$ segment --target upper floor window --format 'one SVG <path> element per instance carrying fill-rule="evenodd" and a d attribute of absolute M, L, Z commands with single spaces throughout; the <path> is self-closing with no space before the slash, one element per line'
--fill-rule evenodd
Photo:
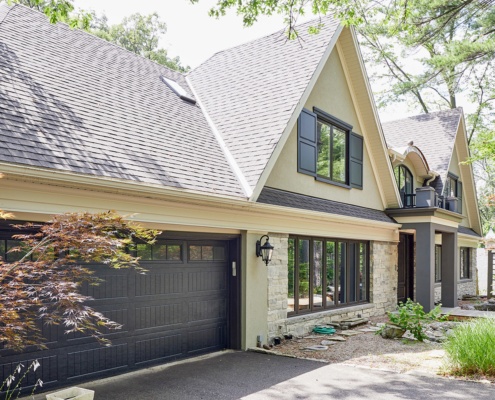
<path fill-rule="evenodd" d="M 399 165 L 394 168 L 394 174 L 403 203 L 404 207 L 414 207 L 414 194 L 413 175 L 407 167 L 403 165 Z"/>
<path fill-rule="evenodd" d="M 298 172 L 314 176 L 317 180 L 350 188 L 363 188 L 363 138 L 352 131 L 352 126 L 338 119 L 315 107 L 314 112 L 304 109 L 301 113 L 298 123 Z"/>
<path fill-rule="evenodd" d="M 324 120 L 318 119 L 317 124 L 317 175 L 320 177 L 326 178 L 332 181 L 347 184 L 347 150 L 348 132 Z"/>
<path fill-rule="evenodd" d="M 457 212 L 462 213 L 462 183 L 457 176 L 449 172 L 449 173 L 445 182 L 444 189 L 444 195 L 445 199 L 454 197 L 458 199 L 457 204 Z"/>

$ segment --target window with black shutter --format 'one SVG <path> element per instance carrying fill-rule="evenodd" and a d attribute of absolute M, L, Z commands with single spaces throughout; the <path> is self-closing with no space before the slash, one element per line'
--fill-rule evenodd
<path fill-rule="evenodd" d="M 363 189 L 363 137 L 351 131 L 352 126 L 315 107 L 312 112 L 304 108 L 298 121 L 298 172 L 314 176 L 317 180 L 342 186 Z"/>

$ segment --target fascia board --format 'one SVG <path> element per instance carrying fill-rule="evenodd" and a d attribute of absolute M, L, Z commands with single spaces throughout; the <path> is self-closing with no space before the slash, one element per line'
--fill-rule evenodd
<path fill-rule="evenodd" d="M 473 208 L 472 202 L 465 202 L 468 206 L 468 217 L 470 225 L 478 234 L 482 235 L 481 222 L 478 204 L 478 199 L 476 186 L 473 171 L 472 165 L 469 165 L 467 179 L 470 183 L 471 188 L 474 198 L 475 205 Z M 467 141 L 467 132 L 465 120 L 464 116 L 464 112 L 462 112 L 459 124 L 462 129 L 464 134 L 461 137 L 459 141 L 457 137 L 454 143 L 454 146 L 456 149 L 459 161 L 461 162 L 461 157 L 459 157 L 460 145 L 458 149 L 457 144 L 461 145 L 467 157 L 471 156 L 470 155 L 469 145 Z M 463 173 L 463 169 L 461 168 L 461 176 L 463 184 L 463 188 L 466 178 Z M 474 216 L 471 214 L 474 213 Z"/>
<path fill-rule="evenodd" d="M 299 101 L 296 105 L 292 114 L 287 124 L 260 177 L 249 199 L 251 201 L 256 202 L 276 163 L 295 125 L 300 114 L 312 91 L 330 55 L 333 50 L 342 31 L 344 29 L 340 24 L 336 29 L 319 63 Z"/>
<path fill-rule="evenodd" d="M 104 200 L 106 202 L 122 198 L 130 204 L 137 204 L 162 205 L 166 202 L 182 207 L 192 207 L 197 211 L 203 210 L 207 214 L 213 210 L 221 210 L 246 216 L 251 215 L 261 216 L 263 220 L 269 223 L 270 217 L 287 220 L 310 220 L 314 224 L 321 222 L 351 225 L 358 227 L 373 227 L 388 230 L 394 230 L 399 228 L 400 224 L 392 222 L 377 221 L 340 215 L 253 202 L 243 199 L 229 198 L 184 192 L 177 190 L 160 190 L 143 186 L 136 187 L 127 183 L 96 179 L 79 179 L 75 182 L 73 174 L 64 174 L 51 180 L 51 174 L 40 174 L 22 175 L 8 173 L 4 165 L 0 165 L 0 170 L 7 172 L 4 178 L 11 187 L 8 191 L 23 190 L 33 184 L 43 184 L 54 198 L 65 198 L 71 195 L 79 196 L 81 190 L 86 191 L 89 198 Z M 18 205 L 7 211 L 24 213 L 37 212 L 28 208 Z M 243 228 L 237 226 L 236 220 L 231 220 L 231 228 Z M 47 204 L 52 201 L 46 199 L 42 201 Z M 61 205 L 60 212 L 65 212 Z M 4 201 L 9 196 L 4 196 Z"/>

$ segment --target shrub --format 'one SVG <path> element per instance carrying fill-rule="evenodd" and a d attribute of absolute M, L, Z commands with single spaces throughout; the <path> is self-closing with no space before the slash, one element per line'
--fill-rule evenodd
<path fill-rule="evenodd" d="M 441 315 L 441 309 L 439 305 L 429 312 L 425 313 L 423 306 L 418 303 L 414 302 L 409 298 L 405 303 L 399 303 L 398 310 L 397 312 L 387 312 L 389 318 L 391 322 L 405 330 L 410 331 L 413 336 L 419 341 L 422 341 L 427 338 L 424 332 L 424 325 L 429 322 L 436 321 L 444 321 L 447 317 Z"/>
<path fill-rule="evenodd" d="M 473 375 L 478 374 L 495 376 L 495 320 L 491 318 L 479 318 L 470 322 L 462 324 L 456 327 L 443 345 L 448 359 L 448 368 L 450 373 L 457 375 Z"/>

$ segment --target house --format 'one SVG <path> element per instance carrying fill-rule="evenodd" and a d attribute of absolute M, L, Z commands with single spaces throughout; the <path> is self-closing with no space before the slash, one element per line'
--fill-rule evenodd
<path fill-rule="evenodd" d="M 154 246 L 138 245 L 138 253 L 148 274 L 93 266 L 105 283 L 87 290 L 101 311 L 124 326 L 120 331 L 107 334 L 112 346 L 102 347 L 84 335 L 63 335 L 60 328 L 43 326 L 48 350 L 27 349 L 22 355 L 0 350 L 2 375 L 6 376 L 20 361 L 38 358 L 42 366 L 36 372 L 49 388 L 226 348 L 247 349 L 283 333 L 303 334 L 318 324 L 344 317 L 381 315 L 409 296 L 432 308 L 437 290 L 445 306 L 455 306 L 457 298 L 476 276 L 472 249 L 477 246 L 480 230 L 472 171 L 468 165 L 458 164 L 468 156 L 463 115 L 461 109 L 380 125 L 354 31 L 326 17 L 320 34 L 310 36 L 302 25 L 300 41 L 286 41 L 281 32 L 217 53 L 185 76 L 64 24 L 50 25 L 43 15 L 19 5 L 0 5 L 0 171 L 5 175 L 1 181 L 0 206 L 22 221 L 45 221 L 58 212 L 115 210 L 163 233 Z M 14 232 L 8 221 L 0 225 L 0 255 L 8 260 Z M 268 241 L 274 247 L 271 261 L 263 262 L 256 250 Z M 441 287 L 436 288 L 436 270 L 441 274 Z"/>

